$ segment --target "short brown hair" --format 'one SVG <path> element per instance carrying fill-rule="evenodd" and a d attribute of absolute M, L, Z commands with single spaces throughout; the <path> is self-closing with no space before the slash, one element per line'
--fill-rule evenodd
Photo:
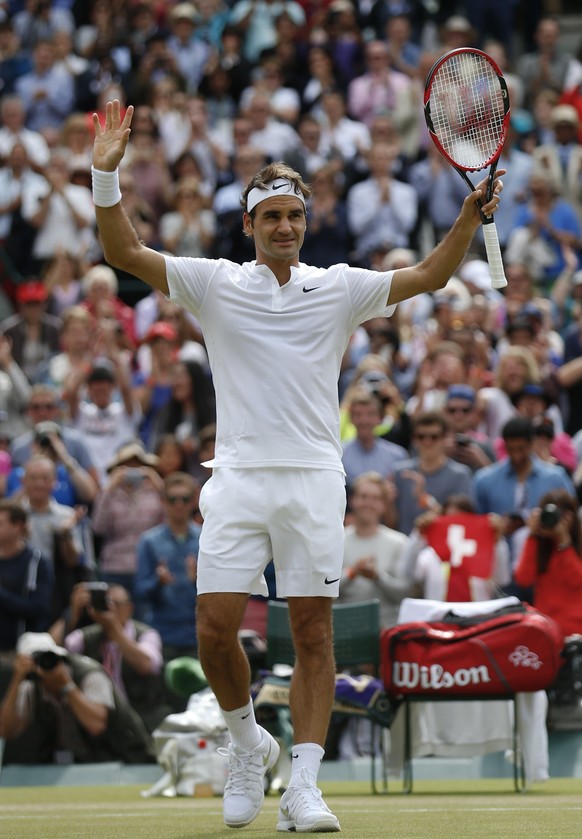
<path fill-rule="evenodd" d="M 306 201 L 311 195 L 311 189 L 303 180 L 300 174 L 291 167 L 282 161 L 277 161 L 266 165 L 255 174 L 244 190 L 241 196 L 241 206 L 246 210 L 248 194 L 255 187 L 261 188 L 278 178 L 286 178 L 293 184 L 294 190 L 297 195 L 302 195 Z M 254 218 L 255 207 L 249 214 L 251 218 Z"/>
<path fill-rule="evenodd" d="M 197 486 L 197 482 L 190 474 L 180 471 L 169 474 L 164 481 L 164 494 L 168 494 L 174 486 L 185 484 L 189 487 L 190 491 L 193 493 Z"/>
<path fill-rule="evenodd" d="M 10 523 L 15 524 L 19 523 L 23 525 L 26 525 L 28 521 L 28 513 L 25 507 L 17 501 L 7 498 L 0 499 L 0 513 L 7 512 Z"/>

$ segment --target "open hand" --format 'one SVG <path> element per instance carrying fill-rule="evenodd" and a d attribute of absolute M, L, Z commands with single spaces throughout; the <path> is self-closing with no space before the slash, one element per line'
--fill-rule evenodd
<path fill-rule="evenodd" d="M 101 128 L 98 115 L 94 113 L 92 118 L 95 132 L 95 138 L 93 148 L 93 164 L 96 169 L 103 171 L 115 171 L 124 155 L 131 131 L 130 127 L 134 110 L 133 106 L 129 106 L 122 120 L 121 120 L 119 100 L 115 100 L 107 102 L 106 109 L 105 130 Z"/>

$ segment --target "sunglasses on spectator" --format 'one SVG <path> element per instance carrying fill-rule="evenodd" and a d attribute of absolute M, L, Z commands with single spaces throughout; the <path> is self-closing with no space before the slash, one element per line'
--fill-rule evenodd
<path fill-rule="evenodd" d="M 186 504 L 191 501 L 193 496 L 191 495 L 166 495 L 166 501 L 170 504 L 174 505 L 180 502 Z"/>
<path fill-rule="evenodd" d="M 418 433 L 414 435 L 415 439 L 421 441 L 427 441 L 425 440 L 435 441 L 441 439 L 443 435 L 439 433 L 430 433 Z"/>
<path fill-rule="evenodd" d="M 449 413 L 453 413 L 460 412 L 464 414 L 467 414 L 473 409 L 469 406 L 447 406 L 446 410 Z"/>

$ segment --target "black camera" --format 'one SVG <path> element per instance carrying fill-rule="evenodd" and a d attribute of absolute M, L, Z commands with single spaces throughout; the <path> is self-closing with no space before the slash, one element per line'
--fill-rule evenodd
<path fill-rule="evenodd" d="M 455 435 L 455 439 L 456 445 L 463 447 L 471 445 L 472 441 L 471 437 L 468 435 L 459 433 Z"/>
<path fill-rule="evenodd" d="M 51 671 L 56 668 L 59 663 L 65 660 L 61 654 L 51 650 L 46 650 L 42 651 L 35 651 L 31 656 L 36 665 L 41 669 L 45 671 Z"/>
<path fill-rule="evenodd" d="M 108 584 L 104 582 L 92 582 L 85 584 L 90 593 L 91 607 L 96 611 L 104 612 L 109 610 L 108 591 Z"/>
<path fill-rule="evenodd" d="M 548 503 L 542 507 L 539 518 L 539 522 L 541 527 L 546 530 L 552 530 L 557 526 L 561 518 L 561 511 L 554 503 Z"/>

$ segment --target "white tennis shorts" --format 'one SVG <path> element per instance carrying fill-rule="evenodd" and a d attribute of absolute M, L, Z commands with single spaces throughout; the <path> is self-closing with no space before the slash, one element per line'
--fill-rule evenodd
<path fill-rule="evenodd" d="M 344 522 L 346 496 L 344 475 L 332 470 L 269 467 L 236 469 L 222 467 L 214 469 L 212 476 L 204 485 L 200 497 L 200 510 L 204 518 L 198 555 L 197 590 L 199 594 L 214 592 L 236 592 L 268 595 L 263 572 L 270 560 L 274 559 L 277 597 L 318 596 L 337 597 L 343 562 Z"/>

